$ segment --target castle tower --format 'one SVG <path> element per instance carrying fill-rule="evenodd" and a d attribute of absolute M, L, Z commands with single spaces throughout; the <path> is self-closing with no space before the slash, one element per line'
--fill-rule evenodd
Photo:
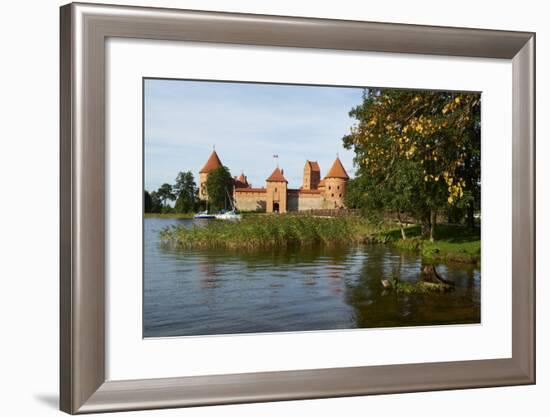
<path fill-rule="evenodd" d="M 305 164 L 304 169 L 303 182 L 302 189 L 309 190 L 313 190 L 318 188 L 319 183 L 321 179 L 320 172 L 319 164 L 315 161 L 311 161 L 307 160 Z"/>
<path fill-rule="evenodd" d="M 251 188 L 251 186 L 248 182 L 246 174 L 245 176 L 243 171 L 239 177 L 234 177 L 234 184 L 235 188 Z"/>
<path fill-rule="evenodd" d="M 223 166 L 215 150 L 214 150 L 209 157 L 207 161 L 203 167 L 199 172 L 199 199 L 204 200 L 208 199 L 207 198 L 206 184 L 207 178 L 209 173 L 214 170 Z"/>
<path fill-rule="evenodd" d="M 283 174 L 283 172 L 278 166 L 266 180 L 266 212 L 271 213 L 275 212 L 282 213 L 287 213 L 287 185 L 288 183 Z"/>
<path fill-rule="evenodd" d="M 344 207 L 344 201 L 347 183 L 349 179 L 349 177 L 339 158 L 337 157 L 324 179 L 323 181 L 324 185 L 324 195 L 327 208 L 339 208 Z"/>

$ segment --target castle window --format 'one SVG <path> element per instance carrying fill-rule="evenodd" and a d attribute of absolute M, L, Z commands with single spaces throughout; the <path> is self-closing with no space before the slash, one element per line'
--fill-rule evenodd
<path fill-rule="evenodd" d="M 340 192 L 339 197 L 342 197 L 342 194 Z"/>
<path fill-rule="evenodd" d="M 340 188 L 340 186 L 337 186 L 338 191 Z"/>
<path fill-rule="evenodd" d="M 331 186 L 329 186 L 328 189 L 331 190 Z"/>
<path fill-rule="evenodd" d="M 331 197 L 334 197 L 334 193 L 333 194 L 332 192 Z"/>
<path fill-rule="evenodd" d="M 277 187 L 275 187 L 274 191 L 277 192 Z"/>

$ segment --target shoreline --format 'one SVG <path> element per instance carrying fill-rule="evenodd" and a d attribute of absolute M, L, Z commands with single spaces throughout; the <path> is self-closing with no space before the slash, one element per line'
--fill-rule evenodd
<path fill-rule="evenodd" d="M 420 226 L 416 225 L 407 228 L 407 239 L 403 240 L 398 229 L 391 225 L 372 225 L 366 219 L 354 216 L 346 217 L 321 218 L 314 216 L 266 216 L 248 215 L 238 222 L 227 222 L 214 220 L 205 227 L 188 229 L 176 226 L 165 229 L 161 232 L 161 239 L 164 244 L 177 250 L 214 248 L 221 249 L 233 249 L 250 251 L 277 248 L 319 245 L 327 247 L 352 244 L 387 244 L 396 249 L 416 253 L 428 262 L 456 263 L 480 265 L 481 249 L 479 230 L 473 230 L 463 226 L 441 224 L 437 226 L 436 240 L 432 242 L 420 238 Z M 146 215 L 146 218 L 172 218 L 191 219 L 193 214 L 175 214 Z"/>
<path fill-rule="evenodd" d="M 144 213 L 144 218 L 156 218 L 175 219 L 192 219 L 194 215 L 194 213 Z"/>

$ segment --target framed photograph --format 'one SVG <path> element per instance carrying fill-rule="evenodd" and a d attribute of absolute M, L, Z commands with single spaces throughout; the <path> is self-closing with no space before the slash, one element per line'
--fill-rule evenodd
<path fill-rule="evenodd" d="M 74 4 L 61 7 L 61 341 L 61 409 L 70 414 L 529 384 L 535 384 L 535 33 L 86 4 Z"/>

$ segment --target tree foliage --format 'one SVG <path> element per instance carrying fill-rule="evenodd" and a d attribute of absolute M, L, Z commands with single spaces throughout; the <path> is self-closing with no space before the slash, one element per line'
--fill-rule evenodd
<path fill-rule="evenodd" d="M 227 207 L 231 207 L 232 202 L 230 200 L 232 197 L 233 181 L 229 169 L 226 167 L 220 167 L 208 173 L 206 184 L 206 188 L 208 196 L 208 204 L 211 211 L 215 211 L 223 209 Z"/>
<path fill-rule="evenodd" d="M 145 189 L 144 196 L 144 211 L 147 213 L 160 213 L 162 210 L 162 204 L 160 199 L 156 191 L 149 192 Z"/>
<path fill-rule="evenodd" d="M 172 185 L 168 184 L 169 183 L 165 183 L 161 185 L 161 187 L 157 190 L 156 194 L 160 200 L 163 208 L 167 208 L 167 202 L 170 201 L 174 201 L 176 197 L 174 193 Z"/>
<path fill-rule="evenodd" d="M 152 199 L 150 193 L 146 190 L 144 190 L 144 212 L 147 213 L 151 213 L 152 211 Z"/>
<path fill-rule="evenodd" d="M 206 191 L 208 195 L 208 206 L 211 211 L 217 211 L 231 206 L 232 203 L 228 200 L 232 198 L 233 192 L 233 179 L 227 167 L 219 167 L 209 173 L 206 182 Z"/>
<path fill-rule="evenodd" d="M 187 213 L 192 212 L 195 208 L 198 197 L 198 190 L 191 170 L 186 172 L 181 172 L 177 175 L 173 189 L 176 197 L 175 210 L 178 213 Z"/>
<path fill-rule="evenodd" d="M 357 184 L 361 185 L 362 204 L 380 211 L 406 211 L 413 214 L 423 222 L 425 234 L 431 230 L 433 239 L 433 226 L 437 211 L 453 208 L 466 208 L 473 218 L 473 209 L 479 198 L 480 166 L 480 114 L 481 98 L 477 93 L 399 90 L 392 89 L 370 89 L 365 91 L 362 104 L 351 110 L 350 116 L 357 120 L 349 134 L 343 138 L 344 146 L 355 151 L 355 161 L 358 166 Z M 353 196 L 359 194 L 355 189 Z"/>

